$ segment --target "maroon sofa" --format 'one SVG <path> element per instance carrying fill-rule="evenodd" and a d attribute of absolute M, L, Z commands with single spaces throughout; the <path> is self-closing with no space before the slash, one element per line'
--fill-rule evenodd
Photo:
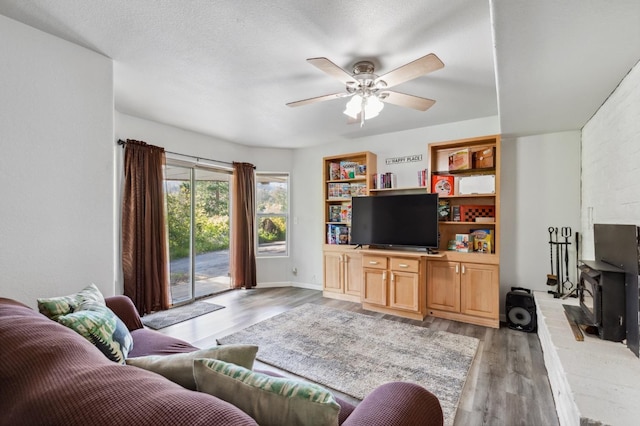
<path fill-rule="evenodd" d="M 11 299 L 0 298 L 0 414 L 0 425 L 161 425 L 256 425 L 255 421 L 233 405 L 210 395 L 185 389 L 159 375 L 136 367 L 117 364 L 109 360 L 94 346 L 74 331 L 47 318 L 29 307 Z M 341 400 L 340 424 L 347 426 L 381 425 L 390 426 L 443 425 L 442 409 L 436 397 L 422 387 L 409 383 L 393 382 L 378 387 L 356 407 Z M 107 305 L 120 317 L 130 330 L 135 346 L 128 357 L 193 351 L 198 349 L 188 343 L 145 328 L 133 304 L 126 296 L 106 297 Z"/>

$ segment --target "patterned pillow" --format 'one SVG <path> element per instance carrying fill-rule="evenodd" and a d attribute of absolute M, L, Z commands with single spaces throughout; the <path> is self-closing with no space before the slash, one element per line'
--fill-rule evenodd
<path fill-rule="evenodd" d="M 192 368 L 198 391 L 205 392 L 231 403 L 252 417 L 262 426 L 298 425 L 313 426 L 337 426 L 340 407 L 331 393 L 318 385 L 285 378 L 274 377 L 252 371 L 236 365 L 213 359 L 196 359 Z"/>
<path fill-rule="evenodd" d="M 99 289 L 93 283 L 73 295 L 50 298 L 41 298 L 37 299 L 38 306 L 40 313 L 41 313 L 49 318 L 56 320 L 61 315 L 66 315 L 77 310 L 79 305 L 86 301 L 93 301 L 105 305 L 105 300 Z"/>
<path fill-rule="evenodd" d="M 153 355 L 130 358 L 126 360 L 126 365 L 131 365 L 151 371 L 161 375 L 174 382 L 190 390 L 196 390 L 196 385 L 193 373 L 193 360 L 199 358 L 216 359 L 235 364 L 249 369 L 253 368 L 254 361 L 258 350 L 258 346 L 252 345 L 237 344 L 216 346 L 188 353 L 183 353 L 167 355 Z"/>
<path fill-rule="evenodd" d="M 57 321 L 79 333 L 93 344 L 108 358 L 113 361 L 124 364 L 128 354 L 133 347 L 133 339 L 127 327 L 109 308 L 104 305 L 94 301 L 86 301 L 79 305 L 75 311 L 58 317 Z"/>

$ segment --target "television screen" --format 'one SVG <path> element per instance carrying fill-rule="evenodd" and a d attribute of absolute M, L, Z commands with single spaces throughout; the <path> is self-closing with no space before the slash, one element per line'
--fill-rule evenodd
<path fill-rule="evenodd" d="M 408 195 L 373 196 L 353 197 L 352 205 L 351 242 L 357 244 L 389 247 L 396 246 L 427 248 L 438 248 L 438 194 L 412 194 Z"/>

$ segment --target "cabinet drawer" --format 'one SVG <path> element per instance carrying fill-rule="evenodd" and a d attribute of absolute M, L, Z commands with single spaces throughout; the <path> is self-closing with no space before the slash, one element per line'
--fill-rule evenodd
<path fill-rule="evenodd" d="M 363 268 L 383 269 L 387 269 L 387 256 L 365 255 L 363 258 Z"/>
<path fill-rule="evenodd" d="M 419 271 L 419 265 L 420 261 L 417 259 L 399 258 L 395 258 L 393 257 L 390 259 L 391 263 L 391 270 L 398 271 L 402 271 L 418 273 Z"/>

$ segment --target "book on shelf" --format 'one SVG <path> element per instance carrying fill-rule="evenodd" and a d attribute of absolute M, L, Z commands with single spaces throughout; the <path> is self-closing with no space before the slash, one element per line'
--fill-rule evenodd
<path fill-rule="evenodd" d="M 374 174 L 374 187 L 377 189 L 388 189 L 397 188 L 397 176 L 393 173 L 388 172 L 384 173 Z"/>
<path fill-rule="evenodd" d="M 417 172 L 418 176 L 418 186 L 421 187 L 426 187 L 427 185 L 428 173 L 428 169 L 422 169 L 424 170 L 420 170 Z"/>
<path fill-rule="evenodd" d="M 340 171 L 341 179 L 352 179 L 356 177 L 356 170 L 358 165 L 356 162 L 350 161 L 341 161 L 340 164 Z"/>
<path fill-rule="evenodd" d="M 481 253 L 491 253 L 492 249 L 493 231 L 490 229 L 470 229 L 470 234 L 473 238 L 473 251 Z"/>
<path fill-rule="evenodd" d="M 338 162 L 333 162 L 329 163 L 329 180 L 337 180 L 341 179 L 340 167 L 340 163 Z"/>
<path fill-rule="evenodd" d="M 367 192 L 366 183 L 351 183 L 350 187 L 351 195 L 352 197 L 359 196 L 363 196 L 367 195 Z"/>
<path fill-rule="evenodd" d="M 454 205 L 452 205 L 451 208 L 451 221 L 455 221 L 457 222 L 461 221 L 461 219 L 460 206 Z"/>
<path fill-rule="evenodd" d="M 328 183 L 328 198 L 351 198 L 351 189 L 349 183 L 335 182 L 331 182 L 333 183 Z"/>
<path fill-rule="evenodd" d="M 339 225 L 331 224 L 327 226 L 327 244 L 350 244 L 350 227 L 345 225 Z"/>
<path fill-rule="evenodd" d="M 341 207 L 340 212 L 340 221 L 350 223 L 351 221 L 351 217 L 352 207 L 351 203 L 347 203 L 349 204 L 343 204 L 338 207 Z"/>
<path fill-rule="evenodd" d="M 456 234 L 455 238 L 456 244 L 456 251 L 461 252 L 473 252 L 473 235 L 469 234 Z"/>
<path fill-rule="evenodd" d="M 432 184 L 431 193 L 437 193 L 440 195 L 454 195 L 454 177 L 449 175 L 434 175 L 432 178 Z"/>
<path fill-rule="evenodd" d="M 337 244 L 337 241 L 335 232 L 334 227 L 335 229 L 335 225 L 328 225 L 327 228 L 327 244 Z"/>
<path fill-rule="evenodd" d="M 329 208 L 329 221 L 332 222 L 340 222 L 341 220 L 341 212 L 342 206 L 340 205 L 330 205 Z"/>
<path fill-rule="evenodd" d="M 438 219 L 441 221 L 446 221 L 450 220 L 451 208 L 450 203 L 448 199 L 439 199 L 438 202 Z"/>
<path fill-rule="evenodd" d="M 362 177 L 366 175 L 366 164 L 358 164 L 356 167 L 356 177 Z"/>

